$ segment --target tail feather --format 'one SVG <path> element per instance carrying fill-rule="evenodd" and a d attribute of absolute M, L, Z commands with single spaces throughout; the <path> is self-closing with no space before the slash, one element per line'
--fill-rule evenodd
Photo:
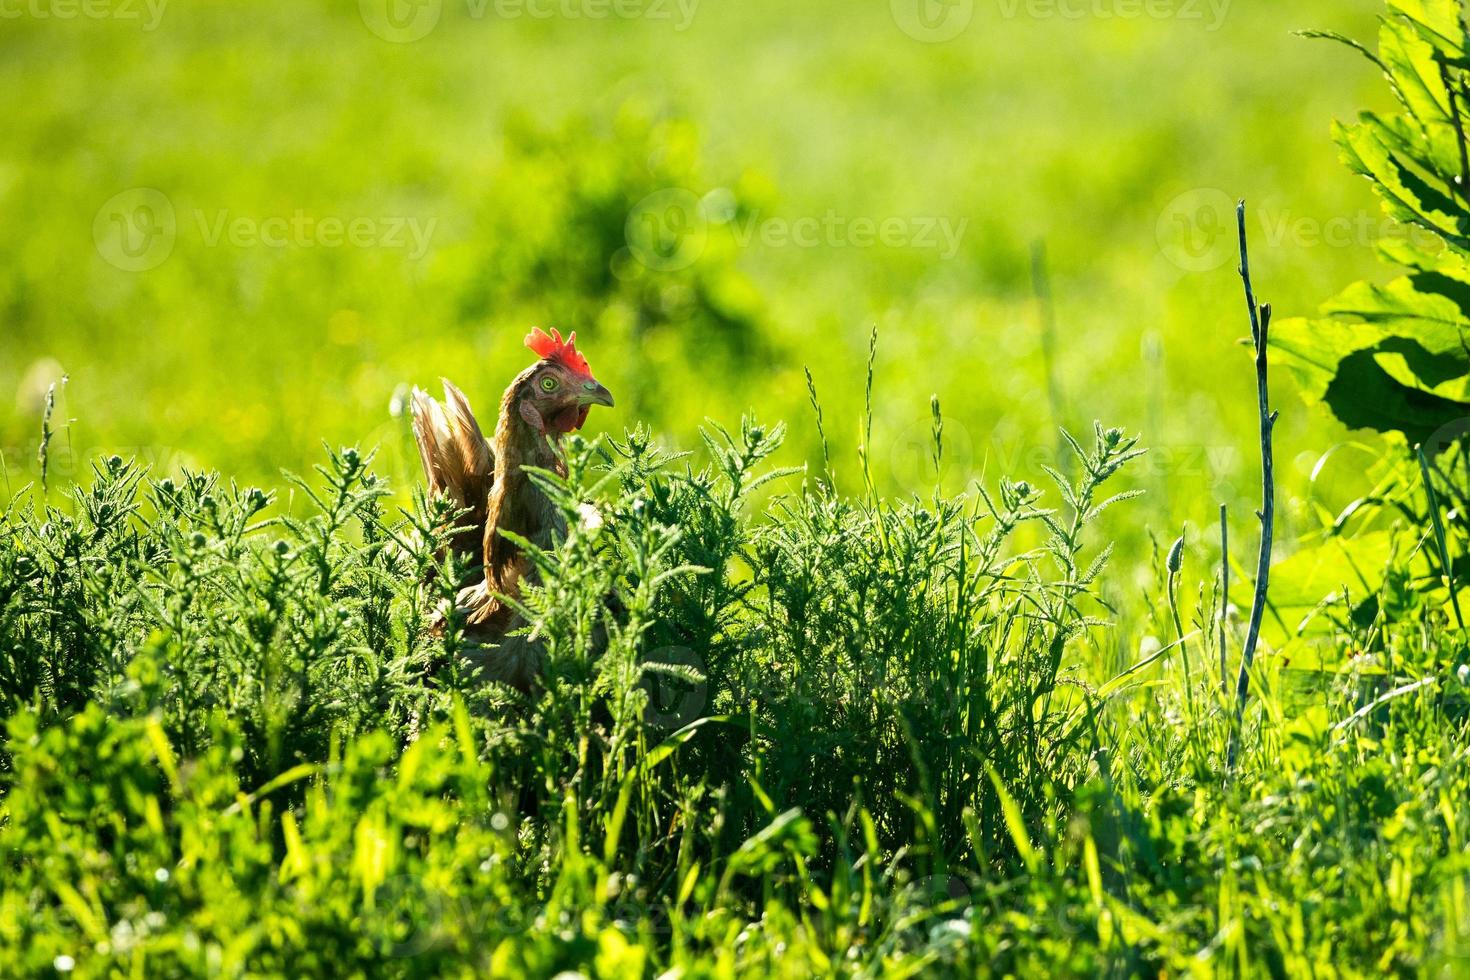
<path fill-rule="evenodd" d="M 430 495 L 443 495 L 469 513 L 458 522 L 459 529 L 451 539 L 451 548 L 472 564 L 481 562 L 489 493 L 494 481 L 494 457 L 490 444 L 484 435 L 464 394 L 447 379 L 443 379 L 444 400 L 442 404 L 422 390 L 415 388 L 412 397 L 413 429 L 423 465 Z"/>

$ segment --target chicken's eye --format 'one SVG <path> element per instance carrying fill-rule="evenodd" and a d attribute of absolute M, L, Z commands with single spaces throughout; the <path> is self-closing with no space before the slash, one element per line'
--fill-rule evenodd
<path fill-rule="evenodd" d="M 558 386 L 558 381 L 553 377 L 548 376 L 541 379 L 540 386 L 543 391 L 550 392 L 555 390 Z"/>

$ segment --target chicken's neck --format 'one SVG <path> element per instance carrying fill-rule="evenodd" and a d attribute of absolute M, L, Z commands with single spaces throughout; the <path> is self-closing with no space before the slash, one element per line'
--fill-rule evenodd
<path fill-rule="evenodd" d="M 564 474 L 565 466 L 553 450 L 550 439 L 556 438 L 555 434 L 548 435 L 525 418 L 519 408 L 520 384 L 514 384 L 507 391 L 501 410 L 494 439 L 496 470 L 489 502 L 484 544 L 486 581 L 491 590 L 514 595 L 524 570 L 521 548 L 498 532 L 509 531 L 541 547 L 548 547 L 553 543 L 554 533 L 561 522 L 559 513 L 524 471 L 527 466 L 552 470 Z"/>

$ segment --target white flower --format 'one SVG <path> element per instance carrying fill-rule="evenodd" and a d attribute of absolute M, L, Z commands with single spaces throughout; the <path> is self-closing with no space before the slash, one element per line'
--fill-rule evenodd
<path fill-rule="evenodd" d="M 604 526 L 604 521 L 600 512 L 593 504 L 585 502 L 578 505 L 578 511 L 580 515 L 580 525 L 583 530 L 593 534 Z"/>

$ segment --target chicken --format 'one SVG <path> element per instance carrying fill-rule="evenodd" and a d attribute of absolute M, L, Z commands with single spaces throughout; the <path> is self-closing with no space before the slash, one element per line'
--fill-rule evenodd
<path fill-rule="evenodd" d="M 540 669 L 540 652 L 525 635 L 508 635 L 525 624 L 502 596 L 515 598 L 533 571 L 519 546 L 499 532 L 508 530 L 540 547 L 549 548 L 566 530 L 560 513 L 523 470 L 526 465 L 566 473 L 553 445 L 563 436 L 582 427 L 592 405 L 614 406 L 612 394 L 593 377 L 589 364 L 575 348 L 575 332 L 563 340 L 557 330 L 547 334 L 536 327 L 524 342 L 540 359 L 515 378 L 504 392 L 493 438 L 487 441 L 464 394 L 446 379 L 443 383 L 445 400 L 442 404 L 417 388 L 412 395 L 413 428 L 431 495 L 443 495 L 468 512 L 448 546 L 468 561 L 483 564 L 480 580 L 460 591 L 456 603 L 466 622 L 466 636 L 475 647 L 466 655 L 488 680 L 495 680 L 528 691 Z"/>

